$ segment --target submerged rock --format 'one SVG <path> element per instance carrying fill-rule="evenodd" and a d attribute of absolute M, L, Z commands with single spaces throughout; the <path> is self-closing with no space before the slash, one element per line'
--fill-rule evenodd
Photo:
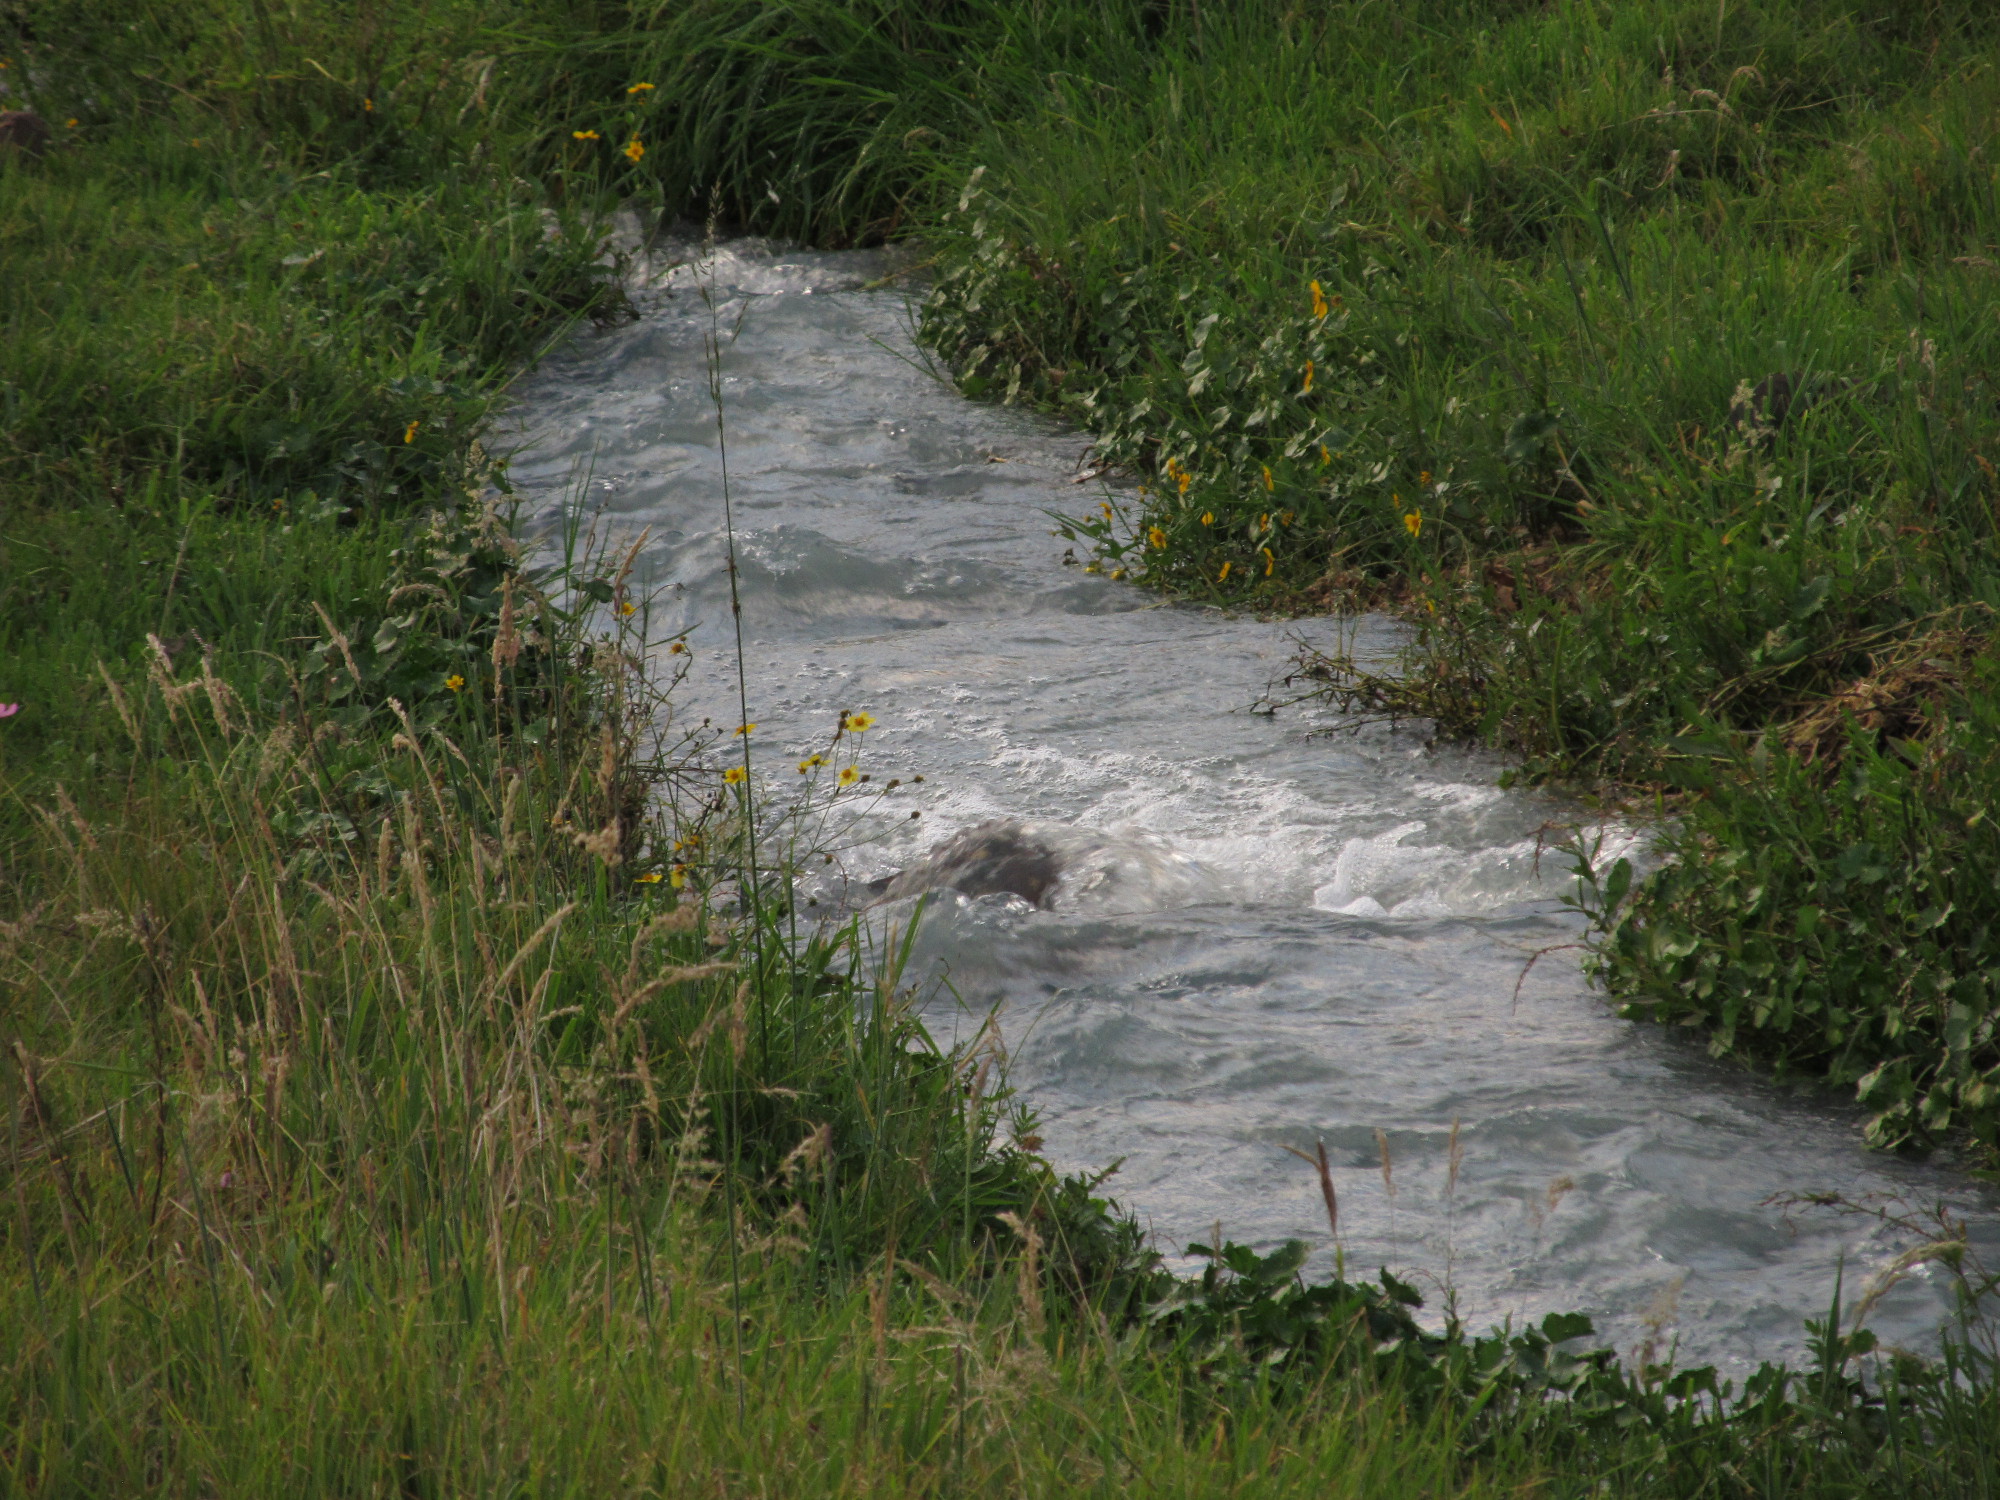
<path fill-rule="evenodd" d="M 928 891 L 950 889 L 966 896 L 1013 895 L 1041 908 L 1049 906 L 1066 865 L 1061 851 L 1014 819 L 994 819 L 970 827 L 935 846 L 921 860 L 896 875 L 870 883 L 869 890 L 881 900 L 891 900 Z"/>

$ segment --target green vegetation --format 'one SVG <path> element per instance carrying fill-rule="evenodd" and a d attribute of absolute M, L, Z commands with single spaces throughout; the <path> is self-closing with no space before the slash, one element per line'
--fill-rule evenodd
<path fill-rule="evenodd" d="M 1219 1247 L 1207 1276 L 1175 1282 L 1091 1182 L 1058 1179 L 982 1055 L 938 1050 L 860 930 L 796 931 L 782 852 L 747 848 L 747 804 L 715 743 L 677 733 L 616 556 L 522 556 L 480 434 L 511 374 L 582 319 L 623 315 L 594 227 L 619 198 L 853 240 L 921 227 L 944 257 L 929 327 L 975 388 L 1068 405 L 1161 483 L 1149 514 L 1094 534 L 1109 563 L 1181 589 L 1226 563 L 1276 600 L 1324 581 L 1436 603 L 1422 703 L 1525 744 L 1551 773 L 1708 777 L 1681 837 L 1733 798 L 1767 797 L 1798 833 L 1884 851 L 1762 877 L 1819 882 L 1815 983 L 1854 969 L 1849 933 L 1903 877 L 1972 882 L 1970 856 L 1924 866 L 1870 820 L 1974 795 L 1984 752 L 1966 716 L 1863 744 L 1823 710 L 1840 640 L 1971 704 L 1981 658 L 1969 489 L 1918 538 L 1875 485 L 1885 454 L 1968 455 L 1941 318 L 1978 322 L 1932 212 L 1894 212 L 1859 285 L 1816 293 L 1876 328 L 1912 255 L 1932 266 L 1905 370 L 1868 369 L 1765 444 L 1683 434 L 1642 509 L 1645 416 L 1602 373 L 1633 366 L 1702 273 L 1635 242 L 1709 210 L 1691 184 L 1641 191 L 1647 124 L 1604 156 L 1601 218 L 1579 219 L 1562 153 L 1494 167 L 1472 105 L 1404 119 L 1398 99 L 1468 93 L 1475 31 L 1496 91 L 1600 13 L 1354 12 L 895 4 L 187 3 L 123 7 L 3 0 L 0 78 L 57 124 L 59 150 L 0 158 L 0 702 L 0 919 L 5 1147 L 0 1253 L 0 1488 L 9 1494 L 566 1493 L 1991 1495 L 2000 1471 L 1992 1362 L 1966 1341 L 1935 1363 L 1876 1355 L 1836 1293 L 1810 1370 L 1719 1389 L 1710 1376 L 1565 1353 L 1578 1320 L 1483 1336 L 1417 1328 L 1401 1282 L 1299 1284 L 1302 1248 Z M 1766 657 L 1672 746 L 1658 733 L 1734 629 L 1720 610 L 1619 635 L 1666 549 L 1706 537 L 1692 475 L 1758 527 L 1729 587 L 1790 611 L 1808 652 Z M 1847 118 L 1808 84 L 1865 64 L 1888 109 L 1967 111 L 1980 77 L 1928 47 L 1953 16 L 1918 16 L 1899 35 L 1771 13 L 1756 24 L 1806 58 L 1772 120 Z M 1611 963 L 1750 879 L 1718 858 L 1617 898 Z M 1743 235 L 1744 307 L 1789 271 L 1773 231 L 1727 228 L 1762 178 L 1732 166 L 1711 232 Z M 1582 729 L 1583 685 L 1631 674 L 1599 641 L 1683 674 Z M 1646 98 L 1671 11 L 1590 53 Z M 1795 362 L 1852 380 L 1831 310 L 1796 323 Z M 1736 771 L 1726 736 L 1757 712 L 1813 724 Z M 1706 332 L 1689 336 L 1682 412 L 1734 386 Z M 1783 468 L 1834 419 L 1879 427 L 1879 448 Z M 1847 486 L 1813 524 L 1780 522 L 1818 484 Z M 1940 966 L 1976 896 L 1926 928 Z M 1301 353 L 1327 406 L 1286 402 Z M 1508 181 L 1457 229 L 1464 184 Z M 1986 1287 L 1949 1238 L 1923 1252 Z M 1671 125 L 1691 180 L 1700 120 Z M 1325 130 L 1357 154 L 1328 183 Z M 1453 308 L 1456 343 L 1411 314 Z M 1524 408 L 1508 360 L 1544 382 Z"/>
<path fill-rule="evenodd" d="M 1277 609 L 1398 603 L 1418 628 L 1406 673 L 1386 680 L 1325 659 L 1301 667 L 1338 700 L 1513 748 L 1525 772 L 1663 811 L 1664 872 L 1596 871 L 1600 975 L 1630 1015 L 1706 1026 L 1716 1051 L 1855 1088 L 1879 1144 L 2000 1143 L 2000 992 L 1995 989 L 2000 847 L 1987 815 L 2000 785 L 1991 721 L 2000 416 L 1994 295 L 2000 284 L 2000 29 L 1986 4 L 1487 3 L 939 8 L 879 4 L 697 4 L 678 14 L 663 45 L 703 108 L 675 118 L 666 206 L 819 235 L 921 230 L 936 258 L 923 329 L 969 392 L 1051 407 L 1097 434 L 1100 456 L 1148 482 L 1141 509 L 1068 518 L 1089 565 L 1187 596 Z"/>

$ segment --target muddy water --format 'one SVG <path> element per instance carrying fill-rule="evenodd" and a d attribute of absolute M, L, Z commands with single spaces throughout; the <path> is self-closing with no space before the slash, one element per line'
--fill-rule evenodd
<path fill-rule="evenodd" d="M 744 241 L 644 276 L 639 322 L 578 340 L 520 388 L 514 473 L 541 528 L 581 505 L 628 534 L 652 528 L 639 562 L 659 637 L 686 630 L 695 663 L 683 706 L 736 723 L 718 447 L 704 341 L 718 335 L 755 743 L 780 794 L 844 710 L 876 715 L 860 764 L 879 783 L 921 773 L 860 822 L 840 867 L 860 879 L 901 869 L 937 839 L 991 817 L 1029 819 L 1063 847 L 1068 867 L 1051 911 L 999 896 L 933 899 L 918 944 L 935 1027 L 962 1035 L 996 1012 L 1015 1085 L 1041 1115 L 1048 1154 L 1067 1168 L 1122 1164 L 1111 1185 L 1172 1251 L 1215 1232 L 1266 1243 L 1297 1234 L 1333 1253 L 1314 1174 L 1284 1149 L 1326 1141 L 1341 1192 L 1340 1244 L 1351 1270 L 1387 1263 L 1452 1294 L 1473 1323 L 1581 1308 L 1627 1351 L 1654 1325 L 1664 1346 L 1732 1368 L 1801 1349 L 1801 1319 L 1823 1311 L 1843 1260 L 1850 1290 L 1905 1243 L 1863 1221 L 1768 1202 L 1786 1191 L 1937 1198 L 1989 1212 L 1947 1171 L 1864 1153 L 1856 1110 L 1838 1099 L 1784 1090 L 1706 1058 L 1696 1039 L 1618 1021 L 1581 978 L 1560 858 L 1541 852 L 1541 830 L 1575 815 L 1547 798 L 1497 789 L 1498 762 L 1376 728 L 1347 733 L 1327 711 L 1251 712 L 1302 636 L 1332 645 L 1336 623 L 1276 624 L 1172 605 L 1062 563 L 1046 512 L 1094 508 L 1082 440 L 1036 418 L 966 402 L 924 367 L 893 265 L 870 254 L 793 254 Z M 1874 1320 L 1884 1336 L 1920 1345 L 1947 1308 L 1945 1285 L 1919 1272 L 1888 1297 Z M 1372 618 L 1346 626 L 1352 650 L 1387 657 L 1398 644 L 1394 625 Z"/>

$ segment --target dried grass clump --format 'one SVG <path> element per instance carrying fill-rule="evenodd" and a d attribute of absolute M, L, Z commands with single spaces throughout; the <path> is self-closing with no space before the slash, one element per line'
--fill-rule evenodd
<path fill-rule="evenodd" d="M 1893 743 L 1920 745 L 1931 740 L 1948 720 L 1950 700 L 1965 689 L 1968 663 L 1992 649 L 1990 633 L 1961 625 L 1919 633 L 1872 657 L 1868 671 L 1819 701 L 1782 731 L 1782 744 L 1803 763 L 1831 768 L 1843 763 L 1856 730 L 1872 737 L 1878 749 Z"/>

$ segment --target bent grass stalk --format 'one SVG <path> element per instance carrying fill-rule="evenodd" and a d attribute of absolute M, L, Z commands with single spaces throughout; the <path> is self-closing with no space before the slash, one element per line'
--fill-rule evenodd
<path fill-rule="evenodd" d="M 761 1048 L 769 1054 L 769 1004 L 763 943 L 764 924 L 757 914 L 763 900 L 759 871 L 749 707 L 738 568 L 727 447 L 727 423 L 722 395 L 719 315 L 712 284 L 702 289 L 710 315 L 710 329 L 705 342 L 706 370 L 710 398 L 715 415 L 725 531 L 726 561 L 739 712 L 740 765 L 744 776 L 737 795 L 745 847 L 744 904 L 752 919 L 756 969 L 753 979 L 756 995 Z M 726 1206 L 729 1222 L 733 1339 L 736 1354 L 739 1422 L 744 1413 L 742 1340 L 741 1275 L 738 1259 L 735 1175 L 733 1171 L 725 1175 Z M 732 1137 L 741 1130 L 739 1088 L 733 1076 L 730 1096 Z"/>

